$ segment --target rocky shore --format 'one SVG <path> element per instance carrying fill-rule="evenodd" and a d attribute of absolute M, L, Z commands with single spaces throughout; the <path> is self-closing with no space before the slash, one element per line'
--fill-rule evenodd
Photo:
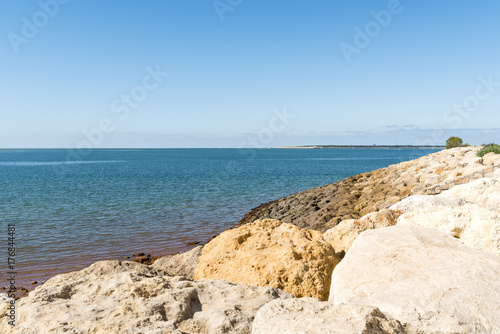
<path fill-rule="evenodd" d="M 276 219 L 293 224 L 299 227 L 324 232 L 346 219 L 357 219 L 367 214 L 386 208 L 410 195 L 431 194 L 437 194 L 458 184 L 468 183 L 472 180 L 492 175 L 494 164 L 498 162 L 496 154 L 490 154 L 482 158 L 476 156 L 479 147 L 468 147 L 441 151 L 413 160 L 394 165 L 381 169 L 353 176 L 335 183 L 311 189 L 261 205 L 247 213 L 237 226 L 243 225 L 259 219 L 267 218 Z"/>
<path fill-rule="evenodd" d="M 40 334 L 49 333 L 286 333 L 406 333 L 410 334 L 445 333 L 500 333 L 500 159 L 500 155 L 491 153 L 481 158 L 476 156 L 479 146 L 445 150 L 414 160 L 356 176 L 322 187 L 313 189 L 262 205 L 248 213 L 236 227 L 222 233 L 203 246 L 199 246 L 187 253 L 160 258 L 151 265 L 128 261 L 100 261 L 83 270 L 53 277 L 15 304 L 16 327 L 11 327 L 11 299 L 0 293 L 0 333 Z"/>

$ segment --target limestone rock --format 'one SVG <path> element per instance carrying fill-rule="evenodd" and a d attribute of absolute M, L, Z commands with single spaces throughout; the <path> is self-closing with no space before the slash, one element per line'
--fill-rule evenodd
<path fill-rule="evenodd" d="M 322 334 L 356 334 L 360 333 L 379 334 L 404 334 L 405 331 L 402 325 L 397 321 L 387 317 L 375 307 L 363 305 L 342 305 L 336 306 L 327 302 L 321 302 L 315 299 L 309 298 L 302 298 L 298 299 L 292 299 L 272 301 L 261 308 L 258 312 L 253 323 L 252 334 L 289 334 L 293 333 Z"/>
<path fill-rule="evenodd" d="M 185 253 L 180 254 L 171 256 L 166 256 L 159 259 L 154 262 L 152 266 L 154 268 L 162 270 L 171 276 L 184 276 L 191 279 L 194 279 L 194 273 L 199 261 L 199 257 L 201 256 L 202 246 L 198 246 L 193 249 Z"/>
<path fill-rule="evenodd" d="M 500 179 L 492 178 L 482 178 L 466 184 L 458 185 L 442 194 L 448 196 L 453 196 L 461 198 L 467 202 L 485 206 L 490 206 L 494 209 L 500 209 L 500 202 L 497 201 L 497 197 L 500 192 Z"/>
<path fill-rule="evenodd" d="M 6 322 L 10 321 L 15 319 L 13 318 L 14 319 L 7 318 L 11 316 L 11 310 L 8 309 L 10 306 L 13 299 L 8 297 L 9 296 L 5 293 L 0 293 L 0 320 L 1 318 L 5 319 L 5 323 Z M 12 310 L 12 316 L 15 317 L 16 310 Z"/>
<path fill-rule="evenodd" d="M 495 254 L 500 255 L 500 212 L 491 210 L 476 204 L 466 204 L 459 207 L 442 207 L 427 209 L 416 210 L 406 213 L 399 217 L 397 225 L 407 225 L 418 226 L 437 229 L 459 239 L 466 245 L 472 248 L 484 250 Z"/>
<path fill-rule="evenodd" d="M 363 232 L 356 240 L 344 259 L 335 269 L 332 276 L 332 286 L 329 301 L 337 305 L 345 303 L 371 305 L 379 308 L 382 313 L 401 321 L 408 333 L 500 333 L 500 280 L 500 257 L 481 251 L 471 249 L 449 235 L 435 230 L 412 226 L 394 226 Z"/>
<path fill-rule="evenodd" d="M 333 246 L 339 257 L 343 257 L 343 255 L 349 249 L 356 238 L 364 231 L 368 229 L 373 229 L 395 225 L 398 217 L 403 213 L 397 210 L 388 210 L 386 209 L 381 211 L 368 214 L 357 220 L 353 219 L 343 221 L 333 228 L 327 231 L 323 235 L 324 239 L 327 241 Z"/>
<path fill-rule="evenodd" d="M 118 333 L 214 333 L 250 333 L 252 321 L 258 309 L 269 301 L 278 298 L 292 298 L 289 294 L 280 290 L 268 287 L 253 287 L 217 280 L 192 281 L 182 277 L 164 276 L 162 272 L 153 268 L 134 262 L 105 261 L 96 263 L 81 271 L 56 276 L 34 290 L 28 297 L 21 299 L 17 308 L 18 322 L 13 333 L 4 314 L 0 315 L 0 333 L 30 334 L 89 333 L 99 334 Z"/>
<path fill-rule="evenodd" d="M 491 152 L 483 156 L 483 164 L 487 166 L 499 165 L 500 163 L 500 154 L 497 154 L 493 152 Z"/>
<path fill-rule="evenodd" d="M 458 165 L 462 167 L 472 167 L 480 165 L 483 163 L 483 159 L 479 157 L 475 156 L 471 156 L 473 157 L 468 157 L 462 160 Z"/>
<path fill-rule="evenodd" d="M 462 198 L 458 198 L 447 194 L 447 196 L 441 195 L 414 195 L 406 198 L 397 203 L 390 207 L 391 210 L 398 210 L 404 213 L 416 210 L 429 209 L 438 207 L 443 206 L 452 207 L 463 206 L 466 202 Z"/>
<path fill-rule="evenodd" d="M 301 229 L 293 225 L 283 223 L 277 220 L 258 220 L 253 223 L 245 225 L 239 228 L 226 231 L 221 234 L 204 246 L 195 274 L 195 279 L 219 279 L 242 284 L 262 286 L 270 286 L 284 290 L 292 294 L 296 297 L 313 297 L 323 300 L 328 298 L 331 273 L 339 261 L 332 246 L 325 240 L 320 232 Z"/>

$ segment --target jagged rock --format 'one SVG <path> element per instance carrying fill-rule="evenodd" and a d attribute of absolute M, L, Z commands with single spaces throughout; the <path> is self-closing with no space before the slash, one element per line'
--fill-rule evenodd
<path fill-rule="evenodd" d="M 21 299 L 17 308 L 18 322 L 14 331 L 7 323 L 7 319 L 4 314 L 0 314 L 0 333 L 30 334 L 89 333 L 99 334 L 118 333 L 214 333 L 251 333 L 251 324 L 258 309 L 269 301 L 278 298 L 291 298 L 291 294 L 269 287 L 253 287 L 222 281 L 210 280 L 194 281 L 181 277 L 166 276 L 162 271 L 134 262 L 105 261 L 98 262 L 83 270 L 53 277 L 43 285 L 36 288 L 28 297 Z"/>
<path fill-rule="evenodd" d="M 500 154 L 497 154 L 493 152 L 491 152 L 483 156 L 483 164 L 486 166 L 491 166 L 500 164 Z"/>
<path fill-rule="evenodd" d="M 336 306 L 327 302 L 321 302 L 315 299 L 309 298 L 302 298 L 298 299 L 289 299 L 281 301 L 272 301 L 261 308 L 258 312 L 253 323 L 252 334 L 289 334 L 293 333 L 322 334 L 356 334 L 360 333 L 373 334 L 404 334 L 405 331 L 403 327 L 398 321 L 386 316 L 375 307 L 364 305 L 342 305 Z"/>
<path fill-rule="evenodd" d="M 479 157 L 475 156 L 471 156 L 473 157 L 468 157 L 462 160 L 458 163 L 459 166 L 464 167 L 474 167 L 479 166 L 483 163 L 483 159 Z"/>
<path fill-rule="evenodd" d="M 500 209 L 500 203 L 498 200 L 498 194 L 500 194 L 500 179 L 496 178 L 482 178 L 466 184 L 455 186 L 455 187 L 443 193 L 443 195 L 450 196 L 454 196 L 462 199 L 469 203 L 492 207 L 492 209 Z"/>
<path fill-rule="evenodd" d="M 461 206 L 466 203 L 463 199 L 452 196 L 445 196 L 442 194 L 440 195 L 414 195 L 404 199 L 390 207 L 391 210 L 398 210 L 404 213 L 416 210 L 429 209 L 438 207 L 442 206 L 453 207 Z"/>
<path fill-rule="evenodd" d="M 337 255 L 341 257 L 349 249 L 356 238 L 365 230 L 391 226 L 395 225 L 398 217 L 403 213 L 397 210 L 389 210 L 385 209 L 381 211 L 368 214 L 357 220 L 352 219 L 343 221 L 333 228 L 327 231 L 323 235 L 324 239 L 332 245 L 337 253 Z"/>
<path fill-rule="evenodd" d="M 500 255 L 500 182 L 491 178 L 484 178 L 462 185 L 458 185 L 435 196 L 412 196 L 392 206 L 393 209 L 399 209 L 406 213 L 398 218 L 398 225 L 411 225 L 432 228 L 445 232 L 459 239 L 465 244 L 470 247 L 487 251 Z"/>
<path fill-rule="evenodd" d="M 15 320 L 15 316 L 16 312 L 15 307 L 17 306 L 16 304 L 13 308 L 11 302 L 14 302 L 14 299 L 7 297 L 9 296 L 5 293 L 0 293 L 0 319 L 2 319 L 3 318 L 5 322 L 7 322 Z M 8 308 L 10 307 L 11 309 Z"/>
<path fill-rule="evenodd" d="M 166 256 L 159 259 L 154 262 L 152 266 L 154 268 L 162 270 L 171 276 L 184 276 L 191 279 L 194 279 L 194 273 L 199 261 L 202 251 L 202 246 L 198 246 L 193 249 L 185 253 L 175 255 L 171 256 Z"/>
<path fill-rule="evenodd" d="M 437 229 L 459 239 L 467 246 L 477 249 L 481 249 L 495 254 L 500 255 L 500 212 L 491 210 L 480 206 L 476 204 L 466 204 L 459 207 L 442 207 L 427 209 L 419 209 L 403 214 L 398 220 L 397 226 L 406 225 L 418 226 Z"/>
<path fill-rule="evenodd" d="M 500 280 L 500 257 L 481 251 L 471 249 L 449 235 L 435 230 L 412 226 L 392 226 L 363 232 L 356 240 L 344 259 L 335 269 L 332 276 L 332 286 L 329 301 L 337 305 L 346 303 L 372 305 L 379 308 L 382 313 L 400 321 L 408 333 L 455 333 L 500 333 Z"/>
<path fill-rule="evenodd" d="M 277 220 L 258 220 L 251 224 L 245 225 L 239 228 L 226 231 L 221 234 L 204 246 L 195 274 L 195 279 L 219 279 L 244 284 L 262 286 L 272 286 L 289 292 L 296 297 L 313 297 L 323 300 L 328 298 L 331 273 L 339 261 L 332 246 L 324 240 L 320 232 L 301 229 L 293 225 L 283 223 Z"/>

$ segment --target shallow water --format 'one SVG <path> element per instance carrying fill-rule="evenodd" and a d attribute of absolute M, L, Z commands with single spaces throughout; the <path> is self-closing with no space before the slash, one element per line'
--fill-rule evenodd
<path fill-rule="evenodd" d="M 311 188 L 334 182 L 353 175 L 419 157 L 437 151 L 426 149 L 271 149 L 253 150 L 219 149 L 150 149 L 144 150 L 92 150 L 85 158 L 77 159 L 66 150 L 0 150 L 0 216 L 5 252 L 7 248 L 7 222 L 16 223 L 18 279 L 29 280 L 80 268 L 98 260 L 124 258 L 138 252 L 164 254 L 188 249 L 185 243 L 192 240 L 203 241 L 238 222 L 246 212 L 259 204 Z"/>

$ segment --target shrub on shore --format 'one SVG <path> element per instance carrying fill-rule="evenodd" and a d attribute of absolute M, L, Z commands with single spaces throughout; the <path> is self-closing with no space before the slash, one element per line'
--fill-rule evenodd
<path fill-rule="evenodd" d="M 491 152 L 493 152 L 497 154 L 500 154 L 500 145 L 493 143 L 489 143 L 491 144 L 484 145 L 484 147 L 476 154 L 480 157 L 482 157 L 487 154 Z"/>
<path fill-rule="evenodd" d="M 461 138 L 457 137 L 450 137 L 446 142 L 446 149 L 449 149 L 462 146 L 463 145 L 463 141 Z"/>

